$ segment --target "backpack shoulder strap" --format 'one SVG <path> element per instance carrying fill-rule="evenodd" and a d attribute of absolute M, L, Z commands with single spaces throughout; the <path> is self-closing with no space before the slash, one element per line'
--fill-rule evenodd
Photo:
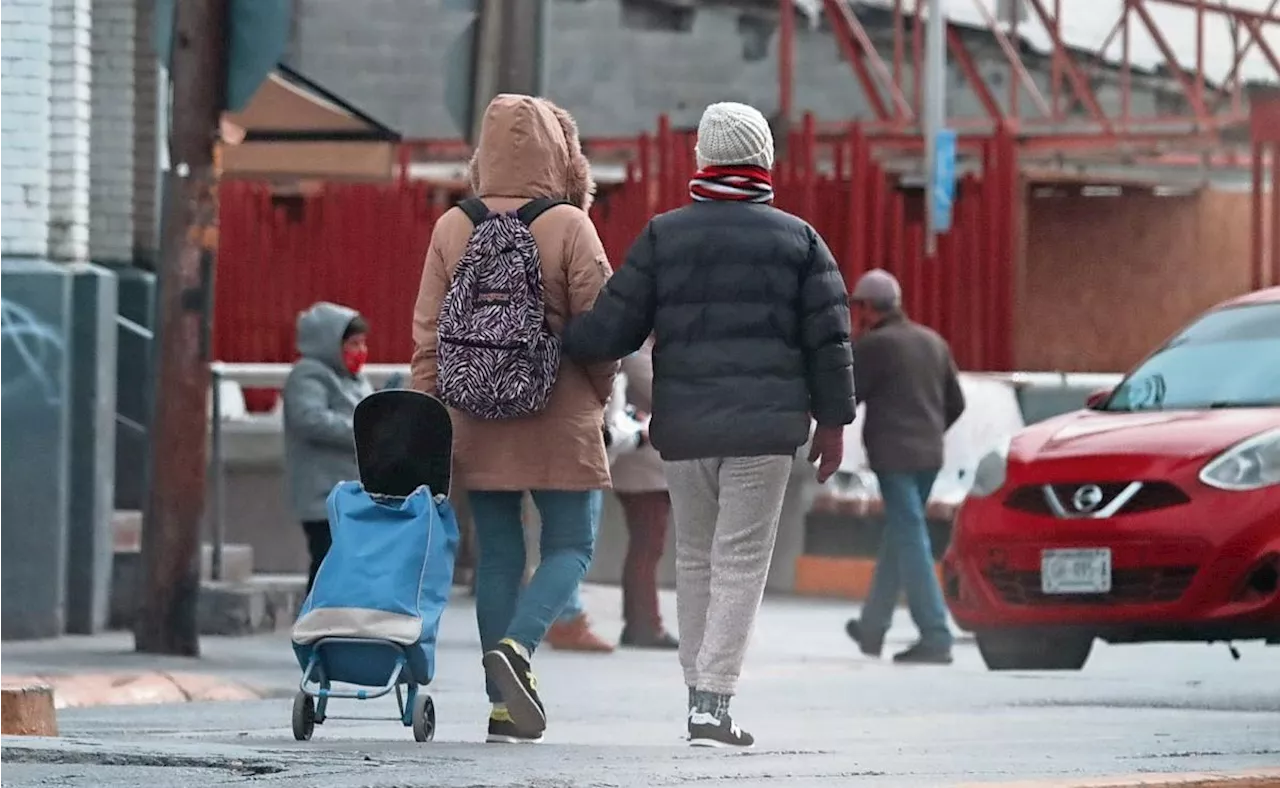
<path fill-rule="evenodd" d="M 549 209 L 559 205 L 572 205 L 568 201 L 561 199 L 540 198 L 529 201 L 516 211 L 518 219 L 527 227 L 531 226 L 533 222 Z"/>
<path fill-rule="evenodd" d="M 457 205 L 468 217 L 472 224 L 477 226 L 486 219 L 490 215 L 490 211 L 481 199 L 472 197 L 464 200 Z"/>

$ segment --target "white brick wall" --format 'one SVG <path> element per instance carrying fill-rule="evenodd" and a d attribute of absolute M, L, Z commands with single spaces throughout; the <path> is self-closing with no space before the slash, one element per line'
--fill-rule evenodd
<path fill-rule="evenodd" d="M 52 30 L 50 107 L 51 111 L 50 168 L 49 256 L 57 260 L 86 261 L 89 255 L 90 187 L 91 61 L 92 0 L 52 0 L 53 17 Z"/>
<path fill-rule="evenodd" d="M 134 39 L 134 86 L 133 125 L 134 132 L 133 165 L 133 257 L 140 264 L 154 264 L 158 255 L 157 208 L 157 165 L 156 158 L 158 86 L 158 67 L 152 44 L 154 3 L 147 0 L 136 0 Z"/>
<path fill-rule="evenodd" d="M 89 251 L 93 261 L 103 263 L 123 263 L 133 260 L 134 228 L 134 89 L 136 0 L 92 0 L 92 116 L 90 146 L 90 219 Z"/>
<path fill-rule="evenodd" d="M 0 80 L 0 142 L 0 189 L 3 195 L 0 210 L 0 250 L 7 255 L 47 256 L 47 228 L 49 223 L 50 97 L 52 11 L 48 0 L 4 0 L 0 6 L 0 59 L 3 65 Z"/>

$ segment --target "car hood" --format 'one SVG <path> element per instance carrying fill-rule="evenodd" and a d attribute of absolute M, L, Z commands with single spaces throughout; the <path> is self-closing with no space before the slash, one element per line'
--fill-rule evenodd
<path fill-rule="evenodd" d="M 1185 458 L 1213 455 L 1238 442 L 1268 429 L 1280 427 L 1280 408 L 1260 408 L 1128 413 L 1080 411 L 1067 414 L 1030 426 L 1016 437 L 1011 452 L 1022 459 L 1060 459 L 1104 455 L 1162 455 Z"/>

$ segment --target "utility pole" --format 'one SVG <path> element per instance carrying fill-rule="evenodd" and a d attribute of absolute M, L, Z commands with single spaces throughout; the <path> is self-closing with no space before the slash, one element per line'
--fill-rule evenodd
<path fill-rule="evenodd" d="M 515 93 L 539 96 L 543 90 L 545 61 L 543 54 L 548 15 L 545 0 L 477 0 L 476 30 L 470 56 L 473 60 L 470 106 L 468 136 L 472 142 L 478 141 L 480 125 L 487 105 L 499 93 Z"/>
<path fill-rule="evenodd" d="M 200 654 L 197 618 L 200 530 L 206 483 L 207 400 L 210 380 L 208 325 L 216 231 L 216 177 L 213 158 L 225 96 L 228 18 L 228 0 L 179 0 L 174 5 L 174 23 L 170 57 L 169 168 L 165 176 L 159 281 L 156 371 L 151 434 L 150 487 L 143 528 L 141 603 L 135 625 L 135 648 L 141 652 L 193 656 Z"/>

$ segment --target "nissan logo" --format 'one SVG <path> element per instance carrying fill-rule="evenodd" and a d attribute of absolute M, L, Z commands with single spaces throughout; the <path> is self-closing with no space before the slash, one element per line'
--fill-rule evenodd
<path fill-rule="evenodd" d="M 1104 496 L 1102 489 L 1096 483 L 1080 486 L 1072 495 L 1071 502 L 1074 509 L 1080 513 L 1088 513 L 1093 511 L 1102 503 Z"/>

